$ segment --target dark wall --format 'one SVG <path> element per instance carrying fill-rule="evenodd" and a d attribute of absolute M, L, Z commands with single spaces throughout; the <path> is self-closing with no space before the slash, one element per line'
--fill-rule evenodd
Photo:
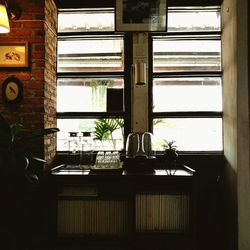
<path fill-rule="evenodd" d="M 211 155 L 201 154 L 199 155 L 181 155 L 179 161 L 196 170 L 195 191 L 196 205 L 197 211 L 196 218 L 196 232 L 197 250 L 201 249 L 204 250 L 220 250 L 225 249 L 225 237 L 224 233 L 225 229 L 224 224 L 224 217 L 223 204 L 224 200 L 223 195 L 224 181 L 224 168 L 225 160 L 223 154 L 219 155 L 217 154 Z"/>

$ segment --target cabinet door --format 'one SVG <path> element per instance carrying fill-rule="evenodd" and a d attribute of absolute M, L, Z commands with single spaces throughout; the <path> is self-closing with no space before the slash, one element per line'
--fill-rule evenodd
<path fill-rule="evenodd" d="M 129 200 L 124 197 L 120 197 L 109 195 L 103 195 L 98 186 L 93 185 L 91 186 L 66 186 L 62 188 L 62 192 L 58 195 L 57 202 L 57 235 L 65 237 L 70 236 L 109 236 L 119 238 L 128 236 L 131 224 L 130 222 L 131 206 Z"/>
<path fill-rule="evenodd" d="M 164 232 L 187 233 L 190 228 L 190 198 L 188 194 L 170 194 L 158 192 L 142 192 L 136 194 L 136 232 L 140 233 L 147 232 Z"/>

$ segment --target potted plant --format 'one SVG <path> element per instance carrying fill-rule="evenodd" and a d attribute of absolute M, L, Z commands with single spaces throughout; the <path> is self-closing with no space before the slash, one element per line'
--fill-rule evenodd
<path fill-rule="evenodd" d="M 170 141 L 164 140 L 165 143 L 163 145 L 164 151 L 165 149 L 164 156 L 165 160 L 167 164 L 167 167 L 171 169 L 176 167 L 176 163 L 178 156 L 177 150 L 177 146 L 175 145 L 175 141 Z"/>
<path fill-rule="evenodd" d="M 44 209 L 45 191 L 41 187 L 39 180 L 39 173 L 42 173 L 41 169 L 46 161 L 42 159 L 33 156 L 25 149 L 25 145 L 30 141 L 30 145 L 34 144 L 34 139 L 43 137 L 45 135 L 58 132 L 59 128 L 52 128 L 37 130 L 28 130 L 23 128 L 22 124 L 18 123 L 9 123 L 0 113 L 0 190 L 2 200 L 0 222 L 1 220 L 0 230 L 3 237 L 2 245 L 7 247 L 3 249 L 31 249 L 30 247 L 34 244 L 34 240 L 38 234 L 42 230 L 43 222 L 42 214 Z"/>
<path fill-rule="evenodd" d="M 21 123 L 13 123 L 9 124 L 7 120 L 0 114 L 0 170 L 1 176 L 8 176 L 17 180 L 22 181 L 26 180 L 31 184 L 35 184 L 39 182 L 38 176 L 35 172 L 31 171 L 31 162 L 39 164 L 43 164 L 47 162 L 42 159 L 32 156 L 26 152 L 23 146 L 24 142 L 31 141 L 37 138 L 42 137 L 49 134 L 58 132 L 60 130 L 57 128 L 52 128 L 32 130 L 24 129 Z"/>
<path fill-rule="evenodd" d="M 113 132 L 118 129 L 122 129 L 124 126 L 124 124 L 123 119 L 107 119 L 103 118 L 105 119 L 100 119 L 96 121 L 95 125 L 94 136 L 94 140 L 98 140 L 102 142 L 102 143 L 105 141 L 111 141 L 112 145 L 112 147 L 115 151 L 116 147 L 116 142 L 114 138 L 113 137 Z"/>

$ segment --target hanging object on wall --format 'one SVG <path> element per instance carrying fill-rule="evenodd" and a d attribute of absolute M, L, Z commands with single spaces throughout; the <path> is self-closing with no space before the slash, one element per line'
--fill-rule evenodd
<path fill-rule="evenodd" d="M 25 68 L 29 66 L 29 59 L 28 54 L 29 46 L 28 42 L 23 42 L 19 41 L 21 42 L 0 42 L 0 68 Z"/>
<path fill-rule="evenodd" d="M 9 20 L 14 21 L 12 20 L 17 20 L 20 18 L 21 14 L 21 10 L 19 6 L 15 4 L 8 5 L 8 2 L 6 1 L 0 1 L 0 33 L 6 33 L 10 32 L 10 29 Z"/>
<path fill-rule="evenodd" d="M 8 18 L 6 6 L 2 4 L 0 4 L 0 33 L 6 33 L 10 32 L 9 20 Z"/>
<path fill-rule="evenodd" d="M 136 63 L 132 65 L 133 79 L 134 84 L 139 85 L 145 85 L 147 81 L 147 76 L 146 63 L 141 62 L 137 62 L 139 63 Z"/>
<path fill-rule="evenodd" d="M 2 94 L 3 104 L 7 106 L 12 108 L 16 108 L 21 102 L 23 98 L 23 85 L 21 81 L 19 79 L 14 76 L 10 76 L 3 82 L 2 87 Z"/>
<path fill-rule="evenodd" d="M 145 31 L 151 32 L 158 31 L 166 31 L 167 27 L 167 0 L 157 0 L 159 1 L 145 0 L 138 1 L 130 0 L 116 0 L 115 17 L 115 27 L 116 31 L 134 31 L 138 32 Z"/>

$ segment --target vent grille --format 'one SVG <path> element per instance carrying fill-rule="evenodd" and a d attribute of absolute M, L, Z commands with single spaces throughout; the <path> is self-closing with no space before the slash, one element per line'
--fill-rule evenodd
<path fill-rule="evenodd" d="M 190 205 L 190 199 L 188 195 L 178 195 L 158 194 L 142 193 L 136 195 L 136 231 L 139 232 L 186 232 L 189 230 L 190 212 L 189 203 Z"/>
<path fill-rule="evenodd" d="M 108 235 L 113 236 L 120 237 L 124 236 L 128 234 L 129 212 L 129 208 L 128 201 L 121 201 L 99 200 L 58 200 L 58 236 L 83 235 Z"/>

